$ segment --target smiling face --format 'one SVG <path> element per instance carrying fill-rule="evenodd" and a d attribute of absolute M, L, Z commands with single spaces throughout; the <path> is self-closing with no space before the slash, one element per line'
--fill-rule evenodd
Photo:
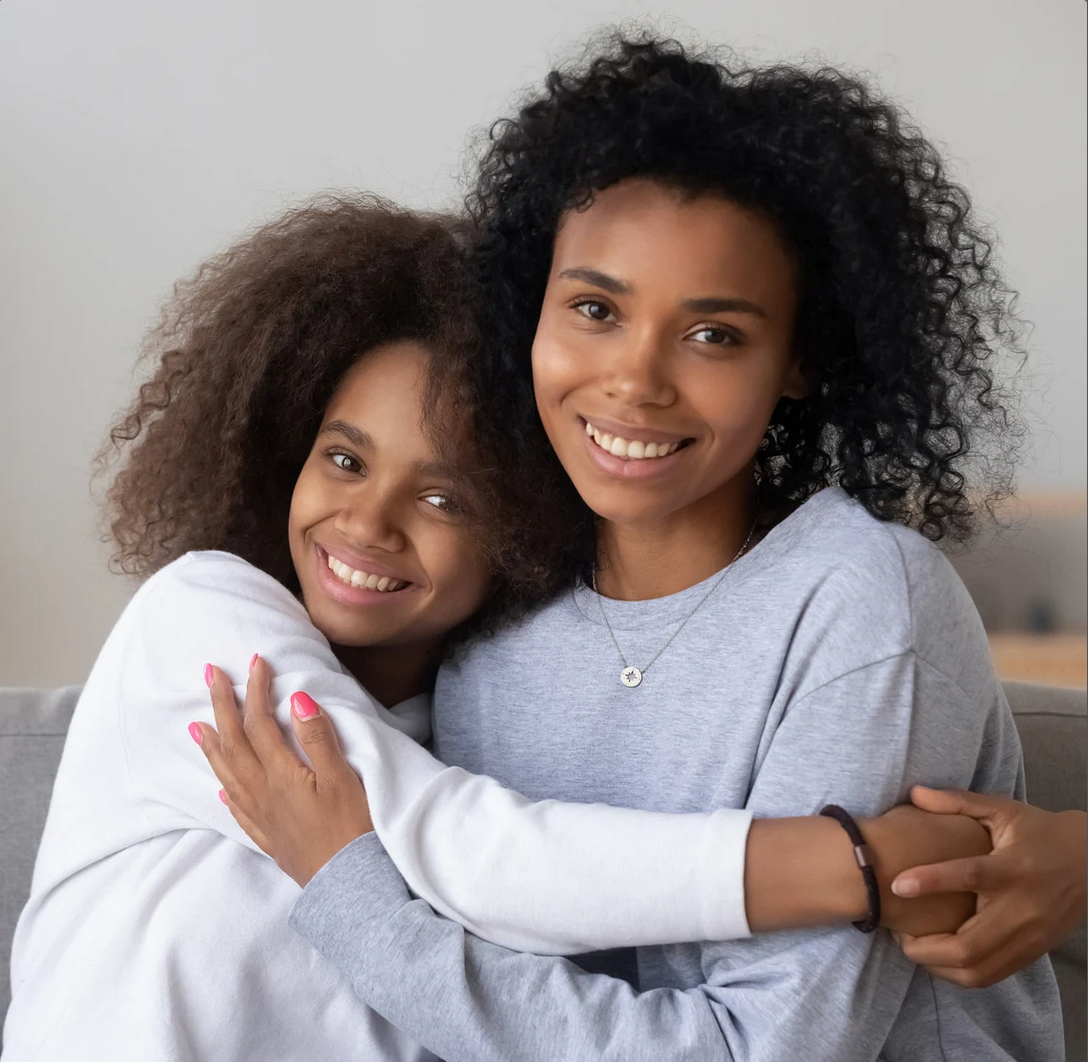
<path fill-rule="evenodd" d="M 719 530 L 733 513 L 745 520 L 752 481 L 751 464 L 779 399 L 804 395 L 803 377 L 792 347 L 796 267 L 771 222 L 717 195 L 691 196 L 649 180 L 634 178 L 600 192 L 586 210 L 567 214 L 560 225 L 532 354 L 534 385 L 539 412 L 550 440 L 582 498 L 601 517 L 616 524 L 633 526 L 696 518 Z"/>
<path fill-rule="evenodd" d="M 422 398 L 428 353 L 415 342 L 396 342 L 366 353 L 345 375 L 330 402 L 310 454 L 298 478 L 292 499 L 289 521 L 289 544 L 304 603 L 316 627 L 334 644 L 347 647 L 416 646 L 427 652 L 482 605 L 488 591 L 489 575 L 483 552 L 458 507 L 457 471 L 442 462 L 422 425 Z"/>

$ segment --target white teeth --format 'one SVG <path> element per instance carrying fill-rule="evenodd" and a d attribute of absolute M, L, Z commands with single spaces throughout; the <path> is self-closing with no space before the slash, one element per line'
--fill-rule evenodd
<path fill-rule="evenodd" d="M 379 592 L 390 592 L 402 589 L 408 585 L 407 581 L 377 575 L 355 570 L 331 555 L 327 555 L 327 564 L 329 568 L 342 582 L 355 588 L 375 589 Z"/>
<path fill-rule="evenodd" d="M 667 443 L 644 443 L 638 440 L 629 440 L 601 432 L 587 422 L 586 427 L 587 435 L 591 436 L 596 444 L 612 455 L 637 460 L 668 456 L 679 448 L 679 442 Z"/>

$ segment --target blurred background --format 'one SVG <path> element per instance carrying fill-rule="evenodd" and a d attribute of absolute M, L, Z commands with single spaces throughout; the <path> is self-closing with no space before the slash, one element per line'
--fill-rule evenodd
<path fill-rule="evenodd" d="M 1003 675 L 1084 686 L 1086 642 L 1085 5 L 1067 0 L 775 0 L 672 0 L 665 6 L 583 0 L 344 1 L 190 0 L 185 4 L 132 0 L 6 0 L 0 7 L 0 481 L 5 519 L 0 526 L 0 685 L 48 686 L 82 681 L 133 586 L 109 571 L 88 472 L 110 417 L 131 396 L 138 343 L 176 280 L 255 223 L 313 192 L 340 186 L 373 190 L 415 206 L 457 206 L 472 139 L 595 27 L 638 18 L 681 36 L 731 44 L 752 60 L 814 57 L 874 73 L 945 149 L 983 218 L 993 226 L 1023 313 L 1033 324 L 1024 403 L 1035 435 L 1008 518 L 1014 527 L 955 561 L 980 607 Z"/>

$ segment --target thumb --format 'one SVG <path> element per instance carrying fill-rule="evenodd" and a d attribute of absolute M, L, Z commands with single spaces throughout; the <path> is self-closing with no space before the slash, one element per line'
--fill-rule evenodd
<path fill-rule="evenodd" d="M 920 809 L 937 814 L 960 814 L 976 819 L 989 827 L 1005 816 L 1010 809 L 1016 806 L 1016 802 L 1007 797 L 994 795 L 980 794 L 960 789 L 939 790 L 917 785 L 910 790 L 911 802 Z"/>
<path fill-rule="evenodd" d="M 316 775 L 334 774 L 348 764 L 341 751 L 337 737 L 331 721 L 316 702 L 306 693 L 300 691 L 291 696 L 291 711 L 293 732 L 310 761 Z"/>

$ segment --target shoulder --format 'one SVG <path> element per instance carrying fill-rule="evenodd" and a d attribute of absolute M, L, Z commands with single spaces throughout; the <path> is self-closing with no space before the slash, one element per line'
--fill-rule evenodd
<path fill-rule="evenodd" d="M 172 659 L 190 670 L 209 662 L 237 668 L 239 661 L 248 661 L 254 650 L 269 655 L 300 643 L 313 643 L 317 649 L 327 649 L 327 642 L 313 626 L 303 605 L 278 581 L 240 557 L 224 552 L 203 551 L 186 554 L 157 572 L 136 593 L 120 622 L 128 648 L 126 654 L 129 667 L 141 660 L 161 666 Z"/>
<path fill-rule="evenodd" d="M 976 609 L 962 581 L 939 548 L 911 528 L 877 520 L 862 506 L 838 490 L 824 492 L 815 520 L 810 518 L 789 562 L 809 580 L 810 596 L 802 620 L 836 632 L 843 653 L 847 644 L 859 647 L 855 654 L 874 658 L 908 652 L 957 681 L 960 671 L 990 668 L 985 635 Z"/>
<path fill-rule="evenodd" d="M 272 610 L 297 619 L 308 619 L 305 608 L 284 586 L 271 576 L 237 555 L 220 551 L 195 551 L 186 554 L 162 568 L 143 584 L 131 602 L 129 611 L 135 611 L 143 623 L 155 615 L 164 620 L 187 620 L 192 609 L 221 615 L 225 609 L 228 615 Z"/>

